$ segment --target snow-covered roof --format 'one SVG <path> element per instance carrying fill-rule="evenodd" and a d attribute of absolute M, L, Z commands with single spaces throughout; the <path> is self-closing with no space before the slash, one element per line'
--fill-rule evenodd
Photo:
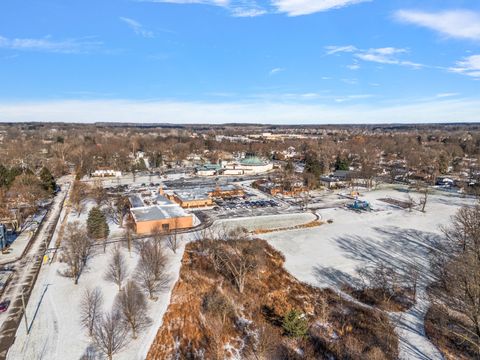
<path fill-rule="evenodd" d="M 190 216 L 180 206 L 176 205 L 160 206 L 162 205 L 154 205 L 150 206 L 135 208 L 131 208 L 130 210 L 134 218 L 135 222 L 139 222 L 152 221 L 173 218 L 183 217 Z"/>

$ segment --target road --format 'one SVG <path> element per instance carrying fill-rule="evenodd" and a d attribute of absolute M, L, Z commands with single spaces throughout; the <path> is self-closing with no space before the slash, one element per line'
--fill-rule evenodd
<path fill-rule="evenodd" d="M 22 257 L 22 258 L 13 264 L 16 270 L 13 278 L 2 296 L 2 300 L 9 299 L 11 302 L 7 312 L 0 314 L 0 360 L 5 359 L 8 350 L 15 340 L 15 335 L 19 326 L 25 326 L 22 322 L 23 312 L 22 295 L 26 304 L 27 304 L 42 264 L 44 254 L 53 235 L 57 226 L 66 196 L 70 187 L 67 182 L 55 197 L 47 214 L 34 237 L 32 239 L 27 250 Z"/>

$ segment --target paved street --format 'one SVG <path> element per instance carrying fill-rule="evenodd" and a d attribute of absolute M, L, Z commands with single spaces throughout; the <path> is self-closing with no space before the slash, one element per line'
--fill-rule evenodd
<path fill-rule="evenodd" d="M 43 256 L 46 249 L 56 228 L 64 202 L 67 193 L 69 189 L 69 185 L 64 185 L 62 189 L 56 196 L 44 220 L 36 234 L 32 239 L 28 249 L 22 258 L 18 261 L 14 263 L 15 272 L 13 277 L 2 297 L 2 301 L 8 299 L 12 301 L 6 313 L 0 314 L 0 360 L 5 359 L 8 350 L 15 340 L 15 336 L 18 326 L 25 326 L 22 322 L 23 309 L 22 308 L 22 293 L 26 304 L 27 303 L 42 264 Z"/>

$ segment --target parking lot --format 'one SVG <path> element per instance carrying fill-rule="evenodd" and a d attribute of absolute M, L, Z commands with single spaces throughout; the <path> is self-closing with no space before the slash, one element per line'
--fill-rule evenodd
<path fill-rule="evenodd" d="M 202 210 L 205 216 L 214 219 L 236 218 L 257 216 L 274 215 L 285 214 L 287 207 L 279 201 L 265 194 L 259 194 L 250 192 L 246 192 L 243 197 L 239 197 L 220 199 L 215 199 L 215 204 L 213 208 Z"/>
<path fill-rule="evenodd" d="M 213 209 L 215 211 L 229 210 L 236 209 L 263 208 L 272 207 L 276 207 L 280 206 L 279 203 L 271 199 L 259 199 L 255 197 L 248 201 L 249 196 L 247 194 L 244 198 L 235 198 L 227 199 L 219 200 L 221 199 L 215 201 L 216 205 Z"/>

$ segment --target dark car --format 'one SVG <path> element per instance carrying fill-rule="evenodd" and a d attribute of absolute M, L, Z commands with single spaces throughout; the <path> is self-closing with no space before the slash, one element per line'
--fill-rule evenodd
<path fill-rule="evenodd" d="M 0 303 L 0 313 L 6 312 L 10 304 L 10 300 L 6 300 Z"/>

